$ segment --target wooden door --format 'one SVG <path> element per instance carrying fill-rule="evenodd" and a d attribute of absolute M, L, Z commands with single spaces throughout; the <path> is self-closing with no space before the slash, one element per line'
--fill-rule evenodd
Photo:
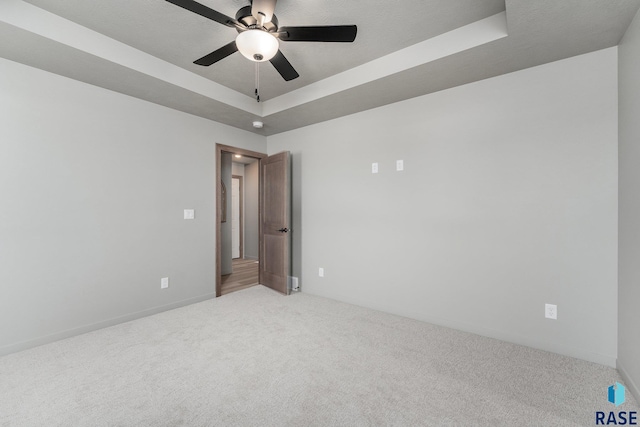
<path fill-rule="evenodd" d="M 261 280 L 262 284 L 284 294 L 288 294 L 290 290 L 288 284 L 290 273 L 290 238 L 291 234 L 290 201 L 290 157 L 289 152 L 283 152 L 264 159 L 261 166 L 263 209 L 261 218 L 262 226 L 261 246 L 263 257 L 260 264 Z"/>

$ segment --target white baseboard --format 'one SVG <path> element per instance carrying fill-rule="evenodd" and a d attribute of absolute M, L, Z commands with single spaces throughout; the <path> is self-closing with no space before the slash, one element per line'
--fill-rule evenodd
<path fill-rule="evenodd" d="M 339 301 L 396 315 L 428 323 L 503 341 L 575 358 L 611 367 L 616 368 L 616 356 L 598 353 L 560 343 L 552 343 L 539 339 L 489 328 L 455 320 L 431 316 L 422 312 L 407 310 L 396 310 L 382 304 L 367 304 L 360 301 L 356 301 L 350 296 L 341 295 L 335 292 L 331 295 L 325 292 L 309 291 L 307 287 L 303 292 Z"/>
<path fill-rule="evenodd" d="M 0 347 L 0 356 L 6 355 L 57 341 L 108 327 L 127 322 L 159 313 L 215 298 L 215 294 L 207 294 L 197 297 L 188 299 L 126 315 L 87 325 L 58 332 L 48 335 L 29 340 L 11 344 Z"/>

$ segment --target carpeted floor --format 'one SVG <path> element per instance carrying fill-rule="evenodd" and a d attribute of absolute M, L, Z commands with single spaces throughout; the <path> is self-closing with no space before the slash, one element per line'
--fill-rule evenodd
<path fill-rule="evenodd" d="M 0 426 L 449 426 L 595 426 L 595 411 L 640 411 L 628 392 L 627 402 L 617 408 L 607 401 L 607 386 L 622 380 L 614 369 L 579 360 L 403 318 L 301 293 L 284 297 L 260 285 L 218 298 L 0 358 Z"/>

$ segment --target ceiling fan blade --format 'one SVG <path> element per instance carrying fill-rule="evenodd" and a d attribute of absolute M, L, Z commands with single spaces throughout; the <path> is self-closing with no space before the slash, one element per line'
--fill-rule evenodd
<path fill-rule="evenodd" d="M 165 0 L 171 3 L 190 11 L 229 27 L 234 27 L 241 26 L 236 20 L 199 3 L 193 0 Z"/>
<path fill-rule="evenodd" d="M 234 53 L 238 50 L 236 44 L 235 40 L 230 43 L 203 57 L 193 62 L 196 64 L 204 66 L 209 66 L 221 60 Z"/>
<path fill-rule="evenodd" d="M 357 32 L 357 25 L 341 25 L 339 26 L 298 26 L 280 27 L 278 34 L 280 40 L 285 41 L 323 42 L 354 42 Z"/>
<path fill-rule="evenodd" d="M 265 23 L 271 22 L 274 13 L 277 0 L 253 0 L 252 3 L 251 13 L 254 18 L 260 23 L 262 18 L 263 20 L 261 26 Z"/>
<path fill-rule="evenodd" d="M 277 53 L 270 61 L 272 64 L 284 79 L 285 81 L 289 81 L 299 77 L 299 75 L 279 49 Z"/>

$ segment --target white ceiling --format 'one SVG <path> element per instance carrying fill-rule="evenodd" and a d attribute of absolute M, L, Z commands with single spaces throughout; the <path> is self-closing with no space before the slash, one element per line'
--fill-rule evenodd
<path fill-rule="evenodd" d="M 261 104 L 254 101 L 254 64 L 237 53 L 209 67 L 196 66 L 193 61 L 232 41 L 236 31 L 162 0 L 1 0 L 0 6 L 0 56 L 36 67 L 260 134 L 269 135 L 478 80 L 617 45 L 640 5 L 640 0 L 420 0 L 349 2 L 334 0 L 279 0 L 275 11 L 281 25 L 330 25 L 357 24 L 358 34 L 355 43 L 319 43 L 281 42 L 281 50 L 300 74 L 298 79 L 286 83 L 268 62 L 260 65 Z M 249 4 L 248 0 L 200 0 L 207 6 L 233 17 L 238 9 Z M 254 130 L 251 124 L 257 118 L 265 123 L 264 129 Z"/>

